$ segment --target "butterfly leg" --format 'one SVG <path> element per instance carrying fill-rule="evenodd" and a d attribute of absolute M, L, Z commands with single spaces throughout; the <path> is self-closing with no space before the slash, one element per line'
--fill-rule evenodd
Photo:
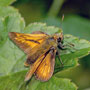
<path fill-rule="evenodd" d="M 62 45 L 61 41 L 58 45 L 58 48 L 62 50 L 66 50 L 67 49 L 71 51 L 73 54 L 73 52 L 79 50 L 75 48 L 74 49 L 74 44 L 70 43 L 65 44 L 67 45 Z"/>
<path fill-rule="evenodd" d="M 64 67 L 64 65 L 61 58 L 60 57 L 58 50 L 56 53 L 61 63 L 62 67 Z"/>
<path fill-rule="evenodd" d="M 64 50 L 66 49 L 64 45 L 61 44 L 63 43 L 59 43 L 58 46 L 59 49 Z"/>

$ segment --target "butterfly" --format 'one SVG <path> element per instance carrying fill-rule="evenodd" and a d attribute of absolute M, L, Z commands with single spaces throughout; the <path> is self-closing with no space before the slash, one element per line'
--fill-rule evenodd
<path fill-rule="evenodd" d="M 25 81 L 31 80 L 29 79 L 32 77 L 33 73 L 38 81 L 39 80 L 43 82 L 48 81 L 52 76 L 54 71 L 55 61 L 56 52 L 59 56 L 58 52 L 58 48 L 61 49 L 63 49 L 63 44 L 62 46 L 63 40 L 63 34 L 62 32 L 58 33 L 56 33 L 53 35 L 49 35 L 43 32 L 39 31 L 36 31 L 30 34 L 21 33 L 15 32 L 9 32 L 9 36 L 12 41 L 14 41 L 15 44 L 24 51 L 27 55 L 27 59 L 24 63 L 25 66 L 30 66 L 30 68 L 25 77 Z"/>

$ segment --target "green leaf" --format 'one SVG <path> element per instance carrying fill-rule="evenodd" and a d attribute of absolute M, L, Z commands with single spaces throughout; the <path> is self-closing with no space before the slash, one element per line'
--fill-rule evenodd
<path fill-rule="evenodd" d="M 0 0 L 0 6 L 7 6 L 11 4 L 17 0 Z"/>
<path fill-rule="evenodd" d="M 8 16 L 5 18 L 0 20 L 1 24 L 0 25 L 0 69 L 1 67 L 0 71 L 0 75 L 5 75 L 7 72 L 7 74 L 13 70 L 11 69 L 13 69 L 15 64 L 17 61 L 18 60 L 23 57 L 24 53 L 15 46 L 17 45 L 13 45 L 15 44 L 11 42 L 8 37 L 8 33 L 11 32 L 15 32 L 13 31 L 20 32 L 24 29 L 25 25 L 25 24 L 22 18 L 18 15 L 10 15 L 12 16 Z M 22 65 L 23 67 L 23 64 Z"/>
<path fill-rule="evenodd" d="M 18 10 L 13 8 L 14 7 L 7 6 L 9 7 L 0 7 L 0 40 L 1 42 L 0 43 L 4 43 L 8 36 L 8 32 L 11 31 L 17 31 L 15 30 L 20 31 L 20 29 L 23 30 L 25 26 L 25 22 L 24 21 L 22 17 L 21 19 L 21 16 L 18 12 Z M 14 25 L 17 24 L 17 27 Z M 4 45 L 2 44 L 0 44 L 0 45 Z M 16 21 L 15 19 L 16 17 Z M 12 28 L 11 26 L 12 24 Z M 9 22 L 9 20 L 10 20 L 10 21 Z M 20 20 L 20 21 L 19 22 L 19 20 Z"/>
<path fill-rule="evenodd" d="M 22 28 L 23 31 L 25 25 L 23 25 L 24 23 L 23 19 L 21 18 L 21 15 L 19 14 L 17 9 L 14 9 L 13 7 L 7 6 L 7 7 L 2 7 L 0 6 L 0 43 L 4 43 L 8 36 L 9 29 L 10 31 L 13 31 L 13 30 L 15 31 L 19 29 L 19 27 Z M 10 28 L 10 25 L 12 25 L 13 23 L 17 23 L 18 24 L 18 27 L 14 26 Z M 15 17 L 17 18 L 17 21 L 14 22 Z M 22 24 L 20 27 L 19 22 Z M 12 20 L 8 18 L 12 18 Z M 11 20 L 11 21 L 8 21 L 8 20 Z M 0 45 L 3 45 L 3 44 L 0 44 Z M 19 20 L 21 20 L 20 22 Z M 12 17 L 9 16 L 12 16 Z M 14 29 L 12 30 L 12 29 Z M 14 18 L 13 17 L 14 17 Z M 9 23 L 8 23 L 9 22 Z"/>
<path fill-rule="evenodd" d="M 15 90 L 19 90 L 17 89 L 22 90 L 52 90 L 50 89 L 55 90 L 77 90 L 77 89 L 76 85 L 69 80 L 70 79 L 58 78 L 54 76 L 47 82 L 43 82 L 43 83 L 37 80 L 34 79 L 36 78 L 32 78 L 29 83 L 24 82 L 24 77 L 26 72 L 24 71 L 21 72 L 19 72 L 14 74 L 1 77 L 0 78 L 0 82 L 1 80 L 0 85 L 0 89 L 3 90 L 13 90 L 11 89 Z"/>
<path fill-rule="evenodd" d="M 5 7 L 3 6 L 4 7 L 0 6 L 0 18 L 4 19 L 4 17 L 11 15 L 19 15 L 20 16 L 20 14 L 18 12 L 18 10 L 13 8 L 14 7 L 8 6 Z"/>
<path fill-rule="evenodd" d="M 17 32 L 30 33 L 34 31 L 42 31 L 48 33 L 49 35 L 53 34 L 59 30 L 60 30 L 59 28 L 51 26 L 46 26 L 46 24 L 40 23 L 35 23 L 28 25 L 25 29 L 25 24 L 20 15 L 10 15 L 4 18 L 5 19 L 0 19 L 1 24 L 0 29 L 0 48 L 0 81 L 3 81 L 1 82 L 0 83 L 0 89 L 2 90 L 9 89 L 18 90 L 16 89 L 20 88 L 20 90 L 24 90 L 28 88 L 35 90 L 34 89 L 40 90 L 41 87 L 45 87 L 44 88 L 43 90 L 44 90 L 52 88 L 54 90 L 56 87 L 56 90 L 58 90 L 58 88 L 63 89 L 61 90 L 66 90 L 67 87 L 67 90 L 76 90 L 76 86 L 73 83 L 66 79 L 54 77 L 54 76 L 47 82 L 43 83 L 32 78 L 32 79 L 27 86 L 25 82 L 24 83 L 24 78 L 27 70 L 28 69 L 24 67 L 24 64 L 23 64 L 26 59 L 26 55 L 10 40 L 8 36 L 8 32 L 13 32 L 11 31 Z M 78 38 L 71 35 L 65 35 L 64 38 L 64 45 L 70 43 L 74 44 L 74 48 L 76 49 L 70 48 L 68 45 L 67 48 L 69 48 L 63 51 L 60 50 L 60 54 L 64 64 L 64 68 L 63 66 L 62 69 L 59 61 L 57 57 L 56 56 L 56 61 L 55 72 L 58 72 L 64 69 L 65 69 L 77 66 L 78 63 L 77 60 L 79 58 L 89 54 L 90 50 L 90 42 L 87 41 L 82 39 L 79 40 Z M 48 87 L 48 85 L 49 84 L 52 86 Z M 60 68 L 57 68 L 58 67 Z M 11 87 L 8 87 L 9 86 Z"/>

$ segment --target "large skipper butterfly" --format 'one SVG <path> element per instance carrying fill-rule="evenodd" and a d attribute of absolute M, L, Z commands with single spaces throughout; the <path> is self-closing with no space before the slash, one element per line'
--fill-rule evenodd
<path fill-rule="evenodd" d="M 38 80 L 43 81 L 48 81 L 51 77 L 53 75 L 55 62 L 55 56 L 57 52 L 58 54 L 58 48 L 63 49 L 62 40 L 63 42 L 63 35 L 61 31 L 61 33 L 57 33 L 53 35 L 49 35 L 45 33 L 40 31 L 37 31 L 30 34 L 27 34 L 14 32 L 10 32 L 9 35 L 10 39 L 14 41 L 16 44 L 17 45 L 27 54 L 27 59 L 25 63 L 23 64 L 26 66 L 30 66 L 30 70 L 27 73 L 25 79 L 25 81 L 28 81 L 32 76 L 34 74 Z"/>

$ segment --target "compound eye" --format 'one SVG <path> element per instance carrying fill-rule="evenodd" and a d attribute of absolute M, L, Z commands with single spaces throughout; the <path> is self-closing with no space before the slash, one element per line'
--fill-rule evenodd
<path fill-rule="evenodd" d="M 57 40 L 58 43 L 61 42 L 61 38 L 59 37 Z"/>

